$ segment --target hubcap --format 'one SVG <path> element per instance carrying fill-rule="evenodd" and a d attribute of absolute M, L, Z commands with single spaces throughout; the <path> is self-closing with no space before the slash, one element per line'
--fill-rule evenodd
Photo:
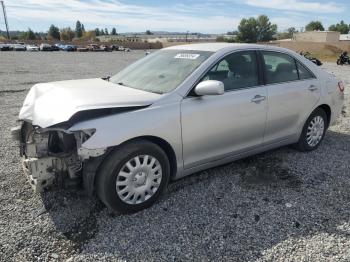
<path fill-rule="evenodd" d="M 153 196 L 157 191 L 161 183 L 162 175 L 162 170 L 161 166 L 159 162 L 155 157 L 148 155 L 141 155 L 133 158 L 126 162 L 119 172 L 117 176 L 116 185 L 116 190 L 118 195 L 122 201 L 128 204 L 139 204 L 144 202 Z"/>
<path fill-rule="evenodd" d="M 306 139 L 309 146 L 314 147 L 319 144 L 322 139 L 324 131 L 324 121 L 322 117 L 321 116 L 317 116 L 313 118 L 310 123 L 307 130 Z"/>

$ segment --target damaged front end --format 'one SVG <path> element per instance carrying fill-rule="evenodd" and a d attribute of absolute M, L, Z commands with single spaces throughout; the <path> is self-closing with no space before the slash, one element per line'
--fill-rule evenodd
<path fill-rule="evenodd" d="M 94 134 L 95 130 L 93 129 L 74 132 L 70 132 L 64 129 L 56 128 L 44 128 L 36 127 L 24 120 L 20 126 L 12 129 L 12 134 L 15 140 L 19 141 L 20 145 L 20 154 L 22 158 L 22 164 L 24 172 L 35 192 L 41 192 L 45 189 L 55 184 L 76 184 L 80 182 L 82 178 L 82 173 L 83 163 L 91 157 L 97 157 L 104 154 L 107 150 L 103 149 L 89 150 L 83 148 L 82 144 Z"/>

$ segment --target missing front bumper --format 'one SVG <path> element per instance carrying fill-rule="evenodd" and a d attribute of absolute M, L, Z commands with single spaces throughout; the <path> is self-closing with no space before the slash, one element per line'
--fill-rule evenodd
<path fill-rule="evenodd" d="M 51 157 L 39 159 L 37 158 L 25 158 L 23 157 L 21 162 L 25 176 L 27 177 L 32 188 L 36 193 L 42 192 L 46 188 L 47 188 L 53 184 L 56 178 L 56 173 L 57 171 L 53 169 L 53 166 L 62 166 L 61 160 L 56 158 L 51 158 Z"/>

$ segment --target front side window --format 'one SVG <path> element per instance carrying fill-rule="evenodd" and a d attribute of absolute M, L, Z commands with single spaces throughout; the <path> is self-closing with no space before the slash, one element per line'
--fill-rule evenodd
<path fill-rule="evenodd" d="M 258 76 L 257 64 L 257 60 L 255 51 L 244 51 L 231 54 L 227 56 L 214 66 L 202 79 L 202 81 L 209 80 L 215 80 L 223 82 L 225 87 L 225 91 L 230 91 L 232 90 L 257 86 L 259 81 Z"/>
<path fill-rule="evenodd" d="M 299 79 L 296 64 L 294 58 L 286 54 L 276 52 L 268 51 L 261 51 L 264 60 L 265 66 L 266 83 L 269 84 L 279 83 L 291 81 L 295 81 Z"/>
<path fill-rule="evenodd" d="M 207 59 L 213 54 L 212 52 L 202 51 L 180 50 L 161 50 L 148 56 L 129 66 L 111 78 L 110 81 L 114 83 L 124 85 L 132 88 L 160 94 L 168 93 L 173 90 L 178 86 L 196 69 Z"/>

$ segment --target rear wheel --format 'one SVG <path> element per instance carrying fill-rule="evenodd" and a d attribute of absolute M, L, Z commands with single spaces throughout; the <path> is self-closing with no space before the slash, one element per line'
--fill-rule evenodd
<path fill-rule="evenodd" d="M 140 140 L 124 144 L 112 152 L 102 164 L 100 170 L 97 175 L 96 187 L 98 196 L 105 205 L 114 211 L 127 212 L 134 212 L 139 211 L 152 205 L 164 190 L 169 180 L 170 170 L 169 161 L 166 154 L 159 146 L 144 140 Z"/>
<path fill-rule="evenodd" d="M 323 109 L 317 108 L 309 117 L 305 123 L 300 137 L 298 142 L 295 146 L 298 150 L 306 152 L 311 151 L 317 149 L 324 137 L 326 131 L 327 125 L 327 116 Z"/>

